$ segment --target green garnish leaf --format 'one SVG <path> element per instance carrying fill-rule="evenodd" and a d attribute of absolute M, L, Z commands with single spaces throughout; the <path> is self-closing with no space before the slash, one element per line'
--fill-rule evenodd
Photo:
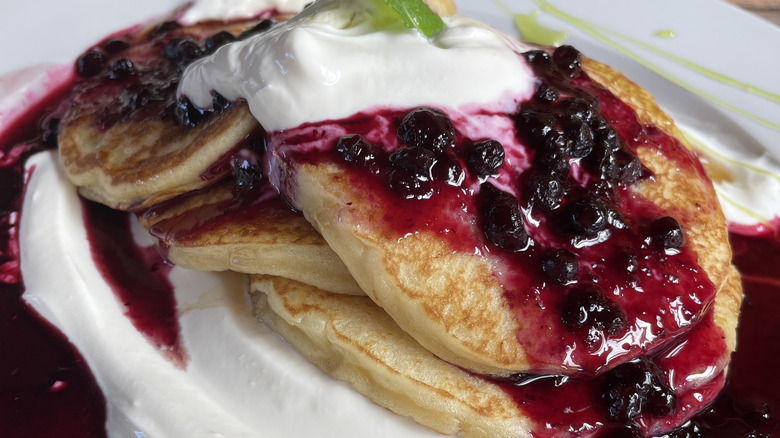
<path fill-rule="evenodd" d="M 529 43 L 533 43 L 548 46 L 557 46 L 564 42 L 567 37 L 567 33 L 563 31 L 553 30 L 544 26 L 538 22 L 537 18 L 540 12 L 538 9 L 529 14 L 513 14 L 513 19 L 517 28 L 520 33 L 522 41 Z"/>
<path fill-rule="evenodd" d="M 381 0 L 398 13 L 402 18 L 406 27 L 418 29 L 422 34 L 429 38 L 436 34 L 444 28 L 444 24 L 441 18 L 435 13 L 430 8 L 423 0 Z"/>

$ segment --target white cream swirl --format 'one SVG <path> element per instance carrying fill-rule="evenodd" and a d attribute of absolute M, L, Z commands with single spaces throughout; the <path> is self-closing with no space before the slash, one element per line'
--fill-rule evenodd
<path fill-rule="evenodd" d="M 456 108 L 474 104 L 498 111 L 509 111 L 533 93 L 535 78 L 527 65 L 517 52 L 525 49 L 501 33 L 467 17 L 455 16 L 445 18 L 446 28 L 430 40 L 416 31 L 399 25 L 377 30 L 365 14 L 360 14 L 354 7 L 327 9 L 303 14 L 262 34 L 246 40 L 224 46 L 208 57 L 195 61 L 184 73 L 179 90 L 198 107 L 211 107 L 211 91 L 217 91 L 229 100 L 246 99 L 254 116 L 269 131 L 283 130 L 308 122 L 345 118 L 359 112 L 385 107 L 406 108 L 428 105 Z"/>
<path fill-rule="evenodd" d="M 282 340 L 253 317 L 248 299 L 246 276 L 232 273 L 207 273 L 174 268 L 170 276 L 175 287 L 182 341 L 190 357 L 185 371 L 167 360 L 132 324 L 124 314 L 124 307 L 100 273 L 91 255 L 78 196 L 58 165 L 56 152 L 38 154 L 29 160 L 28 167 L 34 169 L 26 191 L 20 233 L 22 269 L 26 287 L 24 297 L 40 314 L 64 333 L 85 358 L 109 404 L 108 433 L 113 438 L 145 437 L 150 438 L 263 438 L 324 436 L 433 438 L 439 435 L 372 403 L 344 383 L 331 379 L 301 357 Z M 142 244 L 151 244 L 150 237 L 140 227 L 135 239 Z"/>

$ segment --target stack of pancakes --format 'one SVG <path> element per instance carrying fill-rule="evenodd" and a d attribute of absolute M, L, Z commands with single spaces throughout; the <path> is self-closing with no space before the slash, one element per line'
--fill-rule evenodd
<path fill-rule="evenodd" d="M 538 361 L 538 344 L 556 343 L 545 338 L 547 332 L 520 321 L 488 256 L 454 250 L 443 236 L 422 231 L 397 236 L 380 223 L 392 214 L 391 205 L 373 203 L 371 195 L 350 184 L 350 168 L 333 162 L 314 163 L 266 159 L 280 136 L 263 131 L 242 101 L 220 105 L 219 111 L 199 111 L 171 95 L 136 103 L 143 87 L 174 89 L 182 65 L 175 52 L 185 37 L 206 48 L 206 38 L 225 30 L 237 37 L 253 22 L 215 23 L 185 27 L 162 24 L 126 36 L 127 47 L 113 54 L 104 47 L 106 71 L 81 81 L 59 127 L 59 148 L 63 168 L 84 197 L 112 207 L 134 212 L 172 264 L 199 270 L 232 270 L 252 275 L 251 294 L 256 314 L 304 356 L 332 377 L 346 381 L 377 403 L 439 432 L 474 437 L 589 436 L 611 422 L 597 408 L 595 424 L 556 424 L 532 413 L 558 408 L 552 401 L 523 399 L 516 389 L 542 375 L 590 382 L 624 362 L 637 363 L 638 352 L 592 369 Z M 707 176 L 653 151 L 638 151 L 637 156 L 654 177 L 637 182 L 631 190 L 683 224 L 685 238 L 716 293 L 689 325 L 663 342 L 670 346 L 700 325 L 715 324 L 721 332 L 725 346 L 711 362 L 710 379 L 675 388 L 680 397 L 721 378 L 735 345 L 741 291 L 738 275 L 731 266 L 726 224 Z M 639 87 L 605 65 L 586 59 L 583 68 L 589 77 L 633 108 L 641 125 L 654 127 L 685 144 L 674 124 Z M 704 406 L 691 406 L 667 420 L 634 415 L 624 421 L 638 433 L 654 434 L 680 424 Z M 132 61 L 136 78 L 117 86 L 111 69 L 121 58 Z M 284 194 L 267 182 L 268 164 L 282 167 Z M 155 76 L 155 71 L 170 69 L 170 76 Z M 193 115 L 204 119 L 190 124 Z M 653 354 L 663 348 L 653 343 Z"/>

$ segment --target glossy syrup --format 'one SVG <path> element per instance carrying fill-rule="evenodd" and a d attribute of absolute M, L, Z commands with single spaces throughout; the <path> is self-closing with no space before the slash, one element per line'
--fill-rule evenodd
<path fill-rule="evenodd" d="M 52 91 L 48 98 L 33 106 L 0 136 L 0 245 L 0 436 L 26 438 L 86 438 L 105 438 L 105 400 L 102 393 L 82 356 L 60 331 L 38 315 L 22 298 L 25 289 L 20 266 L 20 252 L 18 231 L 19 217 L 25 185 L 24 165 L 27 158 L 34 153 L 49 148 L 40 141 L 47 120 L 44 115 L 55 109 L 63 95 L 69 90 L 66 88 Z"/>
<path fill-rule="evenodd" d="M 11 138 L 4 137 L 0 149 L 4 153 L 0 173 L 0 182 L 5 189 L 0 200 L 2 227 L 0 271 L 0 340 L 3 352 L 0 361 L 0 436 L 26 437 L 104 437 L 105 402 L 84 361 L 62 335 L 32 311 L 21 298 L 24 283 L 18 265 L 19 247 L 16 225 L 24 186 L 23 163 L 31 153 L 45 148 L 39 140 L 42 115 L 47 110 L 43 107 L 18 125 Z M 768 437 L 780 434 L 774 414 L 779 407 L 780 382 L 774 369 L 780 324 L 775 316 L 780 310 L 780 272 L 775 268 L 780 260 L 780 238 L 776 233 L 753 237 L 732 233 L 736 262 L 745 275 L 746 302 L 741 319 L 739 345 L 726 387 L 711 409 L 668 437 Z M 175 305 L 166 276 L 167 268 L 159 258 L 134 244 L 127 215 L 85 202 L 84 211 L 95 263 L 128 307 L 127 316 L 151 341 L 170 354 L 174 363 L 184 364 L 186 356 L 178 341 Z M 566 380 L 557 376 L 504 383 L 507 389 L 530 416 L 550 424 L 550 429 L 534 431 L 538 437 L 553 436 L 553 425 L 572 429 L 571 436 L 588 436 L 590 428 L 600 428 L 599 436 L 631 436 L 620 426 L 607 425 L 601 400 L 602 378 Z M 674 356 L 667 349 L 655 353 L 655 361 L 667 372 L 708 365 L 706 361 L 691 363 L 689 357 L 718 357 L 711 352 L 722 351 L 717 330 L 713 330 L 708 316 L 704 316 L 683 347 L 694 350 Z M 713 398 L 725 379 L 714 375 L 713 380 L 702 388 L 680 390 L 677 408 Z M 643 416 L 644 430 L 653 430 L 654 425 L 674 421 L 679 412 L 670 417 Z M 394 227 L 417 230 L 420 224 L 397 218 Z M 468 192 L 441 186 L 442 191 L 460 192 L 467 200 Z M 429 227 L 444 224 L 436 219 L 425 219 Z M 437 230 L 446 235 L 458 230 L 444 227 Z M 473 245 L 474 234 L 468 233 L 465 242 Z M 478 208 L 468 200 L 465 210 Z"/>
<path fill-rule="evenodd" d="M 434 233 L 446 241 L 453 251 L 483 255 L 493 263 L 495 276 L 500 279 L 508 302 L 521 326 L 534 328 L 518 330 L 517 337 L 542 374 L 556 368 L 565 368 L 567 373 L 598 374 L 629 358 L 637 357 L 657 348 L 666 340 L 681 333 L 698 320 L 714 298 L 715 288 L 698 265 L 697 254 L 686 246 L 672 255 L 645 244 L 651 222 L 665 215 L 655 205 L 631 192 L 630 185 L 618 182 L 606 189 L 598 185 L 604 182 L 583 161 L 570 164 L 580 180 L 567 176 L 572 185 L 570 205 L 583 192 L 610 191 L 608 203 L 624 218 L 625 226 L 606 229 L 604 242 L 591 244 L 578 236 L 573 237 L 558 224 L 566 214 L 565 206 L 548 214 L 541 213 L 531 202 L 522 204 L 526 223 L 536 222 L 527 232 L 533 242 L 524 251 L 504 251 L 490 243 L 483 232 L 484 218 L 480 198 L 483 185 L 475 175 L 467 171 L 464 183 L 456 185 L 434 180 L 429 199 L 402 198 L 387 184 L 394 169 L 389 156 L 402 145 L 392 136 L 406 112 L 393 110 L 381 110 L 368 115 L 359 114 L 348 119 L 312 124 L 270 135 L 269 142 L 277 155 L 287 160 L 289 167 L 331 161 L 345 169 L 344 177 L 365 196 L 373 216 L 361 219 L 372 222 L 372 229 L 392 240 L 421 231 Z M 632 109 L 583 75 L 577 82 L 578 90 L 588 90 L 600 103 L 601 113 L 631 150 L 649 148 L 673 161 L 679 168 L 689 170 L 703 177 L 705 172 L 694 156 L 673 138 L 654 128 L 640 125 Z M 567 294 L 576 286 L 596 284 L 616 302 L 625 316 L 625 327 L 607 339 L 602 349 L 587 345 L 579 334 L 567 329 L 561 321 L 560 310 L 566 303 Z M 561 248 L 573 251 L 579 258 L 579 273 L 574 285 L 554 285 L 539 272 L 542 258 L 550 251 Z M 349 134 L 358 134 L 379 146 L 375 169 L 345 161 L 334 152 L 337 141 L 333 134 L 345 131 Z M 526 179 L 538 169 L 534 166 L 516 174 L 517 169 L 503 169 L 496 179 L 520 192 L 533 184 Z M 462 164 L 471 147 L 483 138 L 466 138 L 459 131 L 449 152 Z M 635 273 L 613 268 L 628 253 L 639 262 Z M 531 103 L 523 102 L 518 111 L 527 111 Z M 522 151 L 517 155 L 534 156 L 534 151 Z M 548 105 L 541 110 L 552 111 Z M 383 212 L 380 219 L 375 212 Z"/>
<path fill-rule="evenodd" d="M 137 329 L 163 354 L 179 368 L 186 368 L 188 357 L 186 350 L 181 343 L 179 322 L 173 287 L 168 277 L 172 266 L 166 263 L 153 246 L 141 247 L 134 240 L 131 229 L 130 213 L 118 211 L 96 203 L 84 200 L 82 208 L 85 226 L 93 260 L 104 278 L 111 287 L 118 299 L 125 307 L 125 314 Z"/>

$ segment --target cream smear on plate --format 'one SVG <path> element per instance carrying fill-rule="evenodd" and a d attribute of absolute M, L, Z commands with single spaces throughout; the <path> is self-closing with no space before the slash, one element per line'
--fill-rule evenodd
<path fill-rule="evenodd" d="M 23 273 L 27 288 L 24 298 L 50 322 L 59 328 L 84 355 L 109 403 L 109 435 L 113 437 L 280 437 L 284 436 L 395 437 L 432 437 L 441 436 L 375 405 L 341 382 L 329 378 L 287 346 L 281 339 L 253 318 L 246 294 L 246 276 L 224 273 L 202 273 L 175 268 L 172 272 L 183 342 L 191 357 L 185 371 L 163 357 L 123 315 L 121 304 L 95 267 L 88 245 L 78 196 L 60 170 L 53 154 L 44 152 L 27 163 L 34 170 L 26 192 L 20 235 Z M 449 28 L 430 41 L 410 30 L 396 29 L 387 33 L 374 32 L 364 23 L 353 23 L 333 16 L 301 19 L 259 37 L 224 47 L 211 57 L 194 64 L 183 81 L 182 92 L 204 106 L 211 104 L 210 90 L 216 90 L 229 98 L 257 96 L 252 112 L 271 130 L 293 127 L 304 122 L 344 117 L 377 106 L 459 106 L 475 103 L 508 105 L 507 96 L 531 94 L 535 82 L 526 67 L 514 54 L 515 47 L 501 33 L 459 15 L 445 20 Z M 729 185 L 749 188 L 757 196 L 742 201 L 763 215 L 780 215 L 777 186 L 769 187 L 741 167 L 730 182 L 715 182 L 720 191 L 731 194 Z M 231 2 L 198 2 L 185 14 L 185 20 L 228 17 L 217 5 L 232 8 Z M 480 60 L 512 79 L 506 84 L 480 78 L 472 56 L 484 56 Z M 726 209 L 729 219 L 756 220 Z M 463 84 L 459 87 L 436 88 L 446 80 Z M 254 63 L 255 51 L 261 52 L 268 62 Z M 151 243 L 141 231 L 136 238 L 143 244 Z M 232 74 L 242 74 L 243 81 L 226 80 Z M 292 2 L 271 2 L 281 10 Z M 778 181 L 777 172 L 769 171 L 768 179 Z M 415 63 L 396 62 L 409 56 Z M 375 87 L 379 80 L 390 87 Z"/>

